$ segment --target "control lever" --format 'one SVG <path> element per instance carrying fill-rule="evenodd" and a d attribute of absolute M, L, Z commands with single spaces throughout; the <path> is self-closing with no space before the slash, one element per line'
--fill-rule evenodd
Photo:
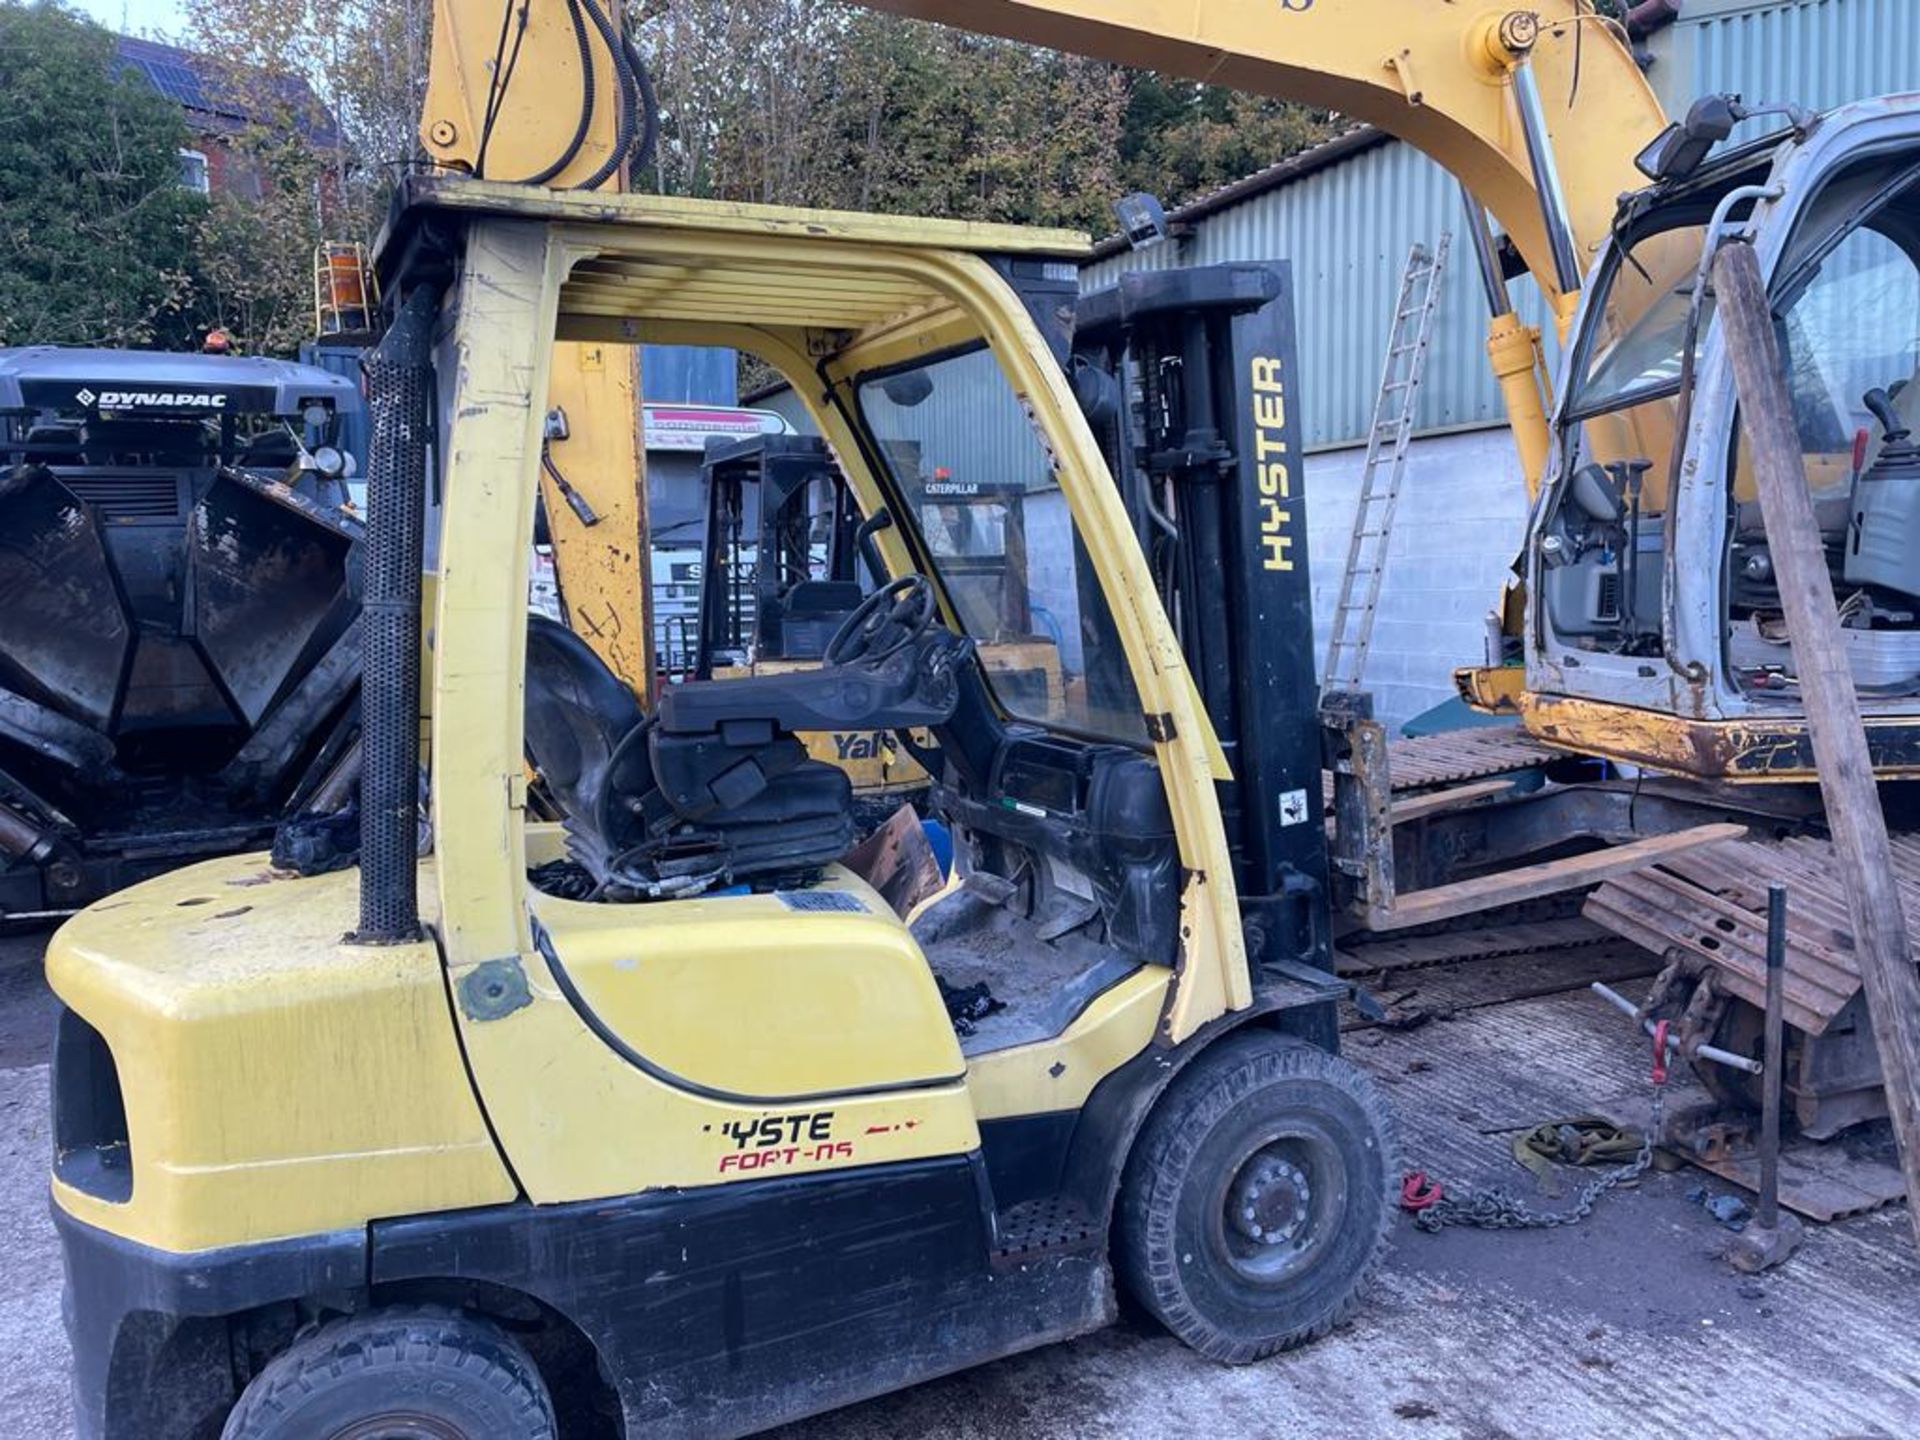
<path fill-rule="evenodd" d="M 1619 608 L 1624 633 L 1630 639 L 1638 633 L 1637 601 L 1638 589 L 1640 508 L 1645 475 L 1651 468 L 1651 461 L 1643 458 L 1610 463 L 1606 468 L 1626 502 L 1627 515 L 1626 542 L 1622 559 L 1622 591 Z"/>
<path fill-rule="evenodd" d="M 1866 407 L 1880 423 L 1883 429 L 1885 443 L 1890 446 L 1907 439 L 1911 432 L 1909 427 L 1903 423 L 1890 394 L 1886 389 L 1876 387 L 1863 396 Z"/>

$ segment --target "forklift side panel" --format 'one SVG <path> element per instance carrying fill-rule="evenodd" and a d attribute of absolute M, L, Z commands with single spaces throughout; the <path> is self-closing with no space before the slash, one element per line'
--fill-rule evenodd
<path fill-rule="evenodd" d="M 1099 1327 L 1115 1315 L 1111 1275 L 1101 1247 L 994 1269 L 981 1161 L 975 1155 L 563 1207 L 509 1206 L 457 1215 L 374 1223 L 372 1272 L 375 1286 L 452 1276 L 498 1284 L 536 1297 L 573 1321 L 595 1344 L 621 1398 L 629 1436 L 710 1440 L 742 1435 Z"/>
<path fill-rule="evenodd" d="M 236 1397 L 226 1322 L 229 1314 L 323 1294 L 353 1294 L 365 1288 L 368 1238 L 363 1227 L 299 1238 L 185 1254 L 150 1247 L 84 1223 L 55 1205 L 52 1212 L 61 1235 L 66 1274 L 66 1329 L 73 1356 L 74 1433 L 79 1440 L 182 1440 L 210 1432 Z"/>
<path fill-rule="evenodd" d="M 256 855 L 215 860 L 171 873 L 88 909 L 57 931 L 45 957 L 49 982 L 64 1004 L 96 1032 L 110 1061 L 69 1049 L 85 1030 L 63 1025 L 52 1106 L 62 1143 L 98 1149 L 96 1163 L 62 1165 L 54 1179 L 55 1204 L 75 1217 L 169 1252 L 200 1252 L 351 1227 L 368 1216 L 501 1203 L 516 1192 L 485 1126 L 460 1057 L 444 978 L 432 944 L 357 948 L 339 943 L 354 921 L 357 875 L 348 871 L 303 879 L 277 878 Z M 117 1090 L 125 1126 L 88 1120 L 108 1113 Z"/>
<path fill-rule="evenodd" d="M 592 1024 L 648 1071 L 695 1092 L 771 1104 L 809 1097 L 959 1083 L 965 1067 L 944 1005 L 919 947 L 883 898 L 845 871 L 835 869 L 823 886 L 758 895 L 727 895 L 640 907 L 598 905 L 537 897 L 542 954 Z"/>

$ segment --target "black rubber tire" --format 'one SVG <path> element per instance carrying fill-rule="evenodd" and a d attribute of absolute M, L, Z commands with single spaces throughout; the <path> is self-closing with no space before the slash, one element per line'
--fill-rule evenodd
<path fill-rule="evenodd" d="M 221 1431 L 221 1440 L 432 1440 L 557 1440 L 554 1413 L 544 1381 L 524 1349 L 494 1324 L 450 1311 L 408 1309 L 373 1312 L 329 1323 L 276 1357 L 249 1384 Z"/>
<path fill-rule="evenodd" d="M 1392 1115 L 1368 1077 L 1345 1060 L 1288 1037 L 1260 1029 L 1227 1036 L 1194 1061 L 1154 1107 L 1127 1162 L 1116 1209 L 1115 1264 L 1128 1291 L 1178 1338 L 1203 1355 L 1228 1364 L 1247 1364 L 1322 1337 L 1350 1314 L 1384 1258 L 1396 1214 L 1400 1167 Z M 1252 1279 L 1234 1264 L 1229 1249 L 1250 1242 L 1227 1237 L 1221 1217 L 1236 1177 L 1270 1147 L 1305 1144 L 1338 1176 L 1322 1185 L 1309 1235 L 1320 1232 L 1296 1272 Z"/>

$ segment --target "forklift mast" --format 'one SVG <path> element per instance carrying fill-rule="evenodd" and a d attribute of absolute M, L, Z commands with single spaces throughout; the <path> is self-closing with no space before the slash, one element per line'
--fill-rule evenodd
<path fill-rule="evenodd" d="M 1295 395 L 1298 375 L 1291 267 L 1279 262 L 1126 274 L 1116 286 L 1087 296 L 1078 307 L 1073 367 L 1076 391 L 1101 443 L 1231 771 L 1218 789 L 1254 962 L 1332 969 L 1325 838 L 1302 452 Z"/>

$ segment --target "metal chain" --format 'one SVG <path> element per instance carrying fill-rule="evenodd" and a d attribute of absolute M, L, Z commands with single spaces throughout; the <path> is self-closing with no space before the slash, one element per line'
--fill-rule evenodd
<path fill-rule="evenodd" d="M 1662 1130 L 1664 1087 L 1655 1084 L 1649 1125 L 1643 1133 L 1641 1148 L 1633 1161 L 1599 1176 L 1578 1190 L 1573 1206 L 1563 1211 L 1537 1211 L 1502 1187 L 1457 1193 L 1446 1187 L 1438 1200 L 1415 1214 L 1415 1224 L 1420 1230 L 1434 1234 L 1449 1225 L 1488 1229 L 1535 1229 L 1560 1227 L 1577 1223 L 1589 1217 L 1598 1199 L 1607 1192 L 1644 1174 L 1651 1166 L 1655 1135 Z"/>

